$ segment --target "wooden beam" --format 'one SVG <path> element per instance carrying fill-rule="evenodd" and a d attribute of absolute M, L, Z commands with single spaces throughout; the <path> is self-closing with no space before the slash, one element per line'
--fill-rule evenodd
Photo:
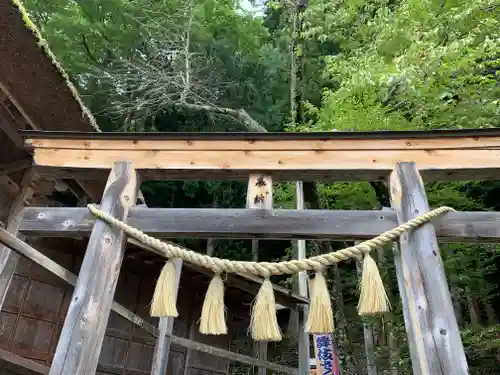
<path fill-rule="evenodd" d="M 21 185 L 21 189 L 20 191 L 13 201 L 10 207 L 8 216 L 6 230 L 16 236 L 22 220 L 22 210 L 26 201 L 32 197 L 34 192 L 37 177 L 34 171 L 31 169 L 24 173 Z M 0 309 L 1 309 L 5 300 L 11 281 L 19 259 L 19 255 L 4 246 L 0 246 Z"/>
<path fill-rule="evenodd" d="M 23 149 L 24 141 L 22 137 L 19 133 L 18 130 L 22 125 L 16 123 L 16 121 L 12 115 L 8 110 L 4 104 L 0 104 L 0 128 L 12 142 L 16 146 L 20 149 Z"/>
<path fill-rule="evenodd" d="M 375 132 L 355 133 L 351 132 L 298 133 L 218 133 L 202 134 L 192 133 L 76 133 L 63 135 L 59 133 L 41 132 L 34 134 L 26 131 L 25 146 L 31 149 L 69 149 L 147 151 L 156 150 L 163 151 L 167 150 L 184 151 L 225 151 L 238 150 L 245 151 L 266 150 L 270 151 L 281 150 L 330 150 L 334 151 L 347 150 L 431 150 L 454 149 L 491 149 L 500 147 L 500 132 L 495 128 L 491 134 L 469 134 L 463 131 L 445 132 L 440 133 L 415 131 L 411 132 Z"/>
<path fill-rule="evenodd" d="M 49 368 L 41 364 L 29 359 L 24 358 L 20 356 L 3 349 L 0 349 L 0 368 L 5 371 L 13 369 L 17 373 L 21 372 L 25 375 L 27 370 L 29 374 L 40 374 L 47 375 Z M 5 372 L 5 374 L 13 374 L 10 372 Z M 4 373 L 2 370 L 2 375 Z"/>
<path fill-rule="evenodd" d="M 94 226 L 88 244 L 79 275 L 52 363 L 49 375 L 89 375 L 95 373 L 115 290 L 121 264 L 123 257 L 126 240 L 123 231 L 108 225 L 102 221 L 97 221 Z M 135 204 L 138 187 L 137 176 L 129 162 L 117 162 L 111 172 L 101 202 L 102 210 L 122 220 L 126 220 L 130 207 Z"/>
<path fill-rule="evenodd" d="M 91 202 L 99 202 L 99 200 L 104 190 L 105 185 L 105 181 L 85 181 L 77 180 L 76 182 L 87 196 L 89 197 Z"/>
<path fill-rule="evenodd" d="M 268 175 L 277 180 L 289 180 L 300 179 L 306 181 L 322 180 L 329 181 L 364 181 L 384 180 L 397 162 L 418 161 L 422 172 L 426 180 L 462 180 L 497 179 L 500 174 L 500 161 L 497 150 L 477 150 L 471 155 L 471 150 L 443 150 L 432 152 L 422 150 L 402 151 L 267 151 L 257 151 L 246 153 L 242 151 L 206 151 L 202 152 L 170 151 L 160 151 L 155 153 L 129 150 L 126 154 L 137 167 L 139 172 L 148 180 L 190 180 L 194 179 L 241 180 L 246 175 L 256 171 Z M 111 169 L 112 161 L 125 153 L 121 151 L 95 150 L 64 150 L 36 149 L 34 153 L 34 164 L 41 168 L 40 175 L 50 175 L 56 178 L 101 179 L 103 174 Z"/>
<path fill-rule="evenodd" d="M 129 224 L 153 236 L 160 238 L 204 237 L 211 238 L 302 239 L 319 239 L 346 240 L 369 239 L 398 225 L 396 215 L 394 211 L 360 210 L 262 210 L 238 209 L 172 209 L 135 207 L 131 209 L 128 220 Z M 26 207 L 23 211 L 23 219 L 19 230 L 28 236 L 67 237 L 88 236 L 96 219 L 86 208 Z M 497 242 L 500 237 L 500 212 L 451 212 L 434 221 L 439 240 L 450 242 Z"/>
<path fill-rule="evenodd" d="M 178 345 L 198 351 L 213 355 L 219 357 L 228 359 L 232 361 L 244 363 L 258 367 L 262 367 L 276 372 L 293 375 L 298 375 L 297 369 L 256 358 L 240 354 L 234 353 L 224 349 L 204 344 L 180 337 L 172 336 L 172 342 Z"/>
<path fill-rule="evenodd" d="M 23 108 L 12 94 L 8 88 L 7 86 L 0 82 L 0 91 L 1 91 L 7 96 L 10 101 L 16 108 L 29 125 L 32 129 L 38 129 L 38 128 L 32 118 L 25 112 Z"/>
<path fill-rule="evenodd" d="M 247 198 L 246 207 L 251 210 L 271 210 L 273 207 L 273 192 L 272 177 L 267 175 L 257 174 L 251 174 L 249 177 L 247 189 Z M 253 351 L 256 358 L 266 360 L 268 351 L 268 343 L 264 341 L 253 341 Z M 252 261 L 259 261 L 259 245 L 257 239 L 252 239 Z M 266 368 L 258 368 L 258 375 L 266 375 L 267 373 Z"/>
<path fill-rule="evenodd" d="M 21 159 L 7 163 L 4 163 L 0 164 L 0 175 L 6 175 L 12 173 L 21 171 L 26 169 L 32 165 L 32 161 L 31 158 L 23 158 L 25 159 Z"/>
<path fill-rule="evenodd" d="M 425 375 L 467 375 L 469 371 L 454 311 L 433 224 L 429 223 L 401 237 L 400 245 L 400 256 L 394 258 L 396 262 L 402 262 L 396 267 L 399 287 L 403 290 L 403 309 L 414 373 Z M 403 223 L 430 210 L 426 196 L 423 182 L 414 163 L 402 163 L 397 165 L 395 171 L 391 174 L 390 183 L 391 204 L 398 216 L 398 222 Z"/>
<path fill-rule="evenodd" d="M 74 286 L 77 284 L 77 276 L 58 264 L 29 245 L 6 231 L 0 228 L 0 242 L 11 249 L 33 261 L 45 269 Z M 262 361 L 251 357 L 231 352 L 223 349 L 200 343 L 194 342 L 191 340 L 171 335 L 172 343 L 187 348 L 206 353 L 211 354 L 234 361 L 256 366 L 266 367 L 270 370 L 294 375 L 298 375 L 296 369 L 266 361 Z M 158 337 L 158 329 L 153 325 L 117 302 L 113 301 L 111 309 L 119 315 L 135 324 L 154 337 Z"/>
<path fill-rule="evenodd" d="M 11 197 L 15 197 L 19 192 L 20 188 L 17 183 L 16 183 L 8 176 L 4 174 L 0 174 L 0 190 L 2 193 Z"/>
<path fill-rule="evenodd" d="M 93 139 L 89 134 L 88 138 L 72 139 L 29 138 L 25 141 L 33 151 L 35 164 L 46 169 L 44 173 L 72 174 L 82 179 L 99 179 L 98 172 L 111 169 L 114 160 L 125 154 L 146 179 L 242 179 L 251 174 L 260 173 L 270 176 L 274 179 L 297 180 L 327 179 L 332 180 L 377 180 L 386 179 L 397 162 L 416 162 L 426 179 L 475 179 L 496 178 L 500 175 L 499 136 L 481 138 L 472 136 L 438 138 L 408 139 L 332 139 L 327 136 L 301 139 L 280 138 L 256 140 L 252 138 L 235 140 L 225 139 L 176 140 L 128 139 Z"/>

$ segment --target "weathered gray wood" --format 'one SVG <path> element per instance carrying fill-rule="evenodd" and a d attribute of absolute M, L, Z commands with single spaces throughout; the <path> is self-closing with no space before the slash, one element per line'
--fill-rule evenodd
<path fill-rule="evenodd" d="M 246 207 L 253 210 L 258 209 L 271 210 L 273 207 L 273 194 L 272 179 L 270 176 L 258 174 L 254 174 L 249 177 L 247 189 L 247 200 Z M 253 348 L 255 356 L 259 359 L 267 360 L 268 344 L 269 343 L 265 342 L 253 341 Z M 252 261 L 259 261 L 259 247 L 258 240 L 254 239 L 252 242 Z M 267 372 L 265 368 L 258 368 L 258 375 L 266 375 Z"/>
<path fill-rule="evenodd" d="M 155 347 L 151 372 L 151 375 L 165 375 L 167 370 L 171 344 L 171 336 L 173 332 L 173 327 L 175 318 L 171 317 L 159 317 L 159 332 Z M 179 287 L 183 263 L 182 259 L 175 259 L 174 262 L 176 270 L 175 283 L 175 298 L 176 300 Z M 143 202 L 141 206 L 148 207 L 141 191 L 140 190 L 137 198 Z"/>
<path fill-rule="evenodd" d="M 299 372 L 300 375 L 308 375 L 310 372 L 310 349 L 309 334 L 305 330 L 305 326 L 308 314 L 308 305 L 302 304 L 297 306 L 298 330 L 298 336 Z M 300 272 L 298 275 L 298 291 L 300 296 L 307 298 L 308 296 L 308 279 L 307 272 Z M 298 210 L 304 210 L 304 201 L 303 184 L 301 180 L 296 183 L 296 205 Z M 299 240 L 296 242 L 297 252 L 297 259 L 302 259 L 306 258 L 306 240 Z"/>
<path fill-rule="evenodd" d="M 132 208 L 129 214 L 128 223 L 155 237 L 164 238 L 195 237 L 230 238 L 289 239 L 322 239 L 345 240 L 368 239 L 397 226 L 396 212 L 390 211 L 364 210 L 289 210 L 207 209 Z M 28 236 L 69 237 L 89 235 L 95 220 L 92 214 L 85 208 L 26 207 L 23 211 L 23 218 L 19 231 Z M 500 212 L 451 212 L 434 221 L 439 240 L 450 242 L 497 242 L 500 237 Z"/>
<path fill-rule="evenodd" d="M 387 321 L 389 347 L 390 371 L 390 375 L 398 375 L 399 350 L 395 332 L 394 315 L 393 317 L 392 312 Z M 394 242 L 391 246 L 393 253 L 398 286 L 400 293 L 400 297 L 403 301 L 403 305 L 407 304 L 407 297 L 403 278 L 401 256 L 399 242 Z M 390 211 L 391 207 L 382 207 L 382 211 Z M 388 291 L 389 298 L 391 298 L 390 292 Z M 383 253 L 379 253 L 379 259 L 381 255 Z M 382 274 L 383 280 L 384 282 L 384 277 Z"/>
<path fill-rule="evenodd" d="M 151 375 L 165 375 L 167 370 L 171 345 L 174 321 L 176 319 L 172 317 L 159 317 L 159 330 L 158 339 L 157 339 L 154 353 L 152 366 Z M 179 259 L 175 259 L 174 261 L 176 269 L 175 288 L 175 297 L 177 300 L 177 292 L 178 292 L 183 262 Z"/>
<path fill-rule="evenodd" d="M 160 317 L 159 319 L 158 336 L 155 347 L 151 372 L 151 375 L 165 375 L 167 370 L 169 359 L 173 328 L 175 318 L 171 317 Z M 177 295 L 179 287 L 183 264 L 182 259 L 175 259 L 174 262 L 176 269 L 175 284 L 175 297 L 177 300 Z M 140 190 L 138 199 L 141 199 L 143 203 L 140 205 L 147 207 L 147 205 L 141 191 Z"/>
<path fill-rule="evenodd" d="M 373 330 L 373 324 L 367 322 L 363 322 L 364 345 L 365 349 L 365 354 L 367 369 L 367 375 L 378 375 L 377 368 L 375 358 L 375 348 Z M 356 267 L 359 279 L 362 275 L 362 268 L 361 263 L 358 259 L 356 262 Z M 355 244 L 359 244 L 359 241 L 356 241 Z"/>
<path fill-rule="evenodd" d="M 94 226 L 88 244 L 79 275 L 49 373 L 51 375 L 89 375 L 95 373 L 116 286 L 123 257 L 126 241 L 124 232 L 101 221 L 97 221 Z M 102 210 L 121 220 L 126 220 L 130 207 L 135 204 L 138 187 L 137 175 L 129 162 L 117 162 L 110 173 L 101 203 Z"/>
<path fill-rule="evenodd" d="M 14 373 L 33 374 L 40 374 L 47 375 L 49 368 L 32 360 L 24 358 L 8 351 L 0 348 L 0 369 L 8 370 L 12 370 L 17 371 Z"/>
<path fill-rule="evenodd" d="M 363 328 L 365 347 L 365 351 L 367 367 L 367 375 L 377 375 L 377 368 L 375 360 L 375 352 L 373 332 L 373 326 L 364 322 Z"/>
<path fill-rule="evenodd" d="M 227 350 L 211 346 L 180 337 L 172 336 L 172 342 L 181 346 L 216 356 L 229 359 L 229 360 L 243 363 L 259 367 L 263 367 L 272 371 L 274 371 L 292 375 L 297 375 L 298 373 L 297 369 L 260 359 L 255 358 L 248 356 L 231 352 Z"/>
<path fill-rule="evenodd" d="M 186 354 L 184 364 L 183 375 L 188 375 L 190 371 L 191 367 L 191 364 L 193 360 L 193 353 L 194 353 L 193 349 L 189 348 L 188 348 L 186 352 Z M 196 321 L 193 317 L 194 310 L 193 312 L 192 310 L 189 315 L 188 326 L 188 338 L 191 339 L 195 336 L 196 332 Z"/>
<path fill-rule="evenodd" d="M 402 237 L 400 243 L 401 255 L 395 258 L 396 262 L 402 262 L 397 267 L 398 284 L 403 291 L 403 309 L 414 373 L 425 375 L 468 375 L 468 367 L 448 287 L 433 225 L 429 223 Z M 403 222 L 429 211 L 423 182 L 414 163 L 399 163 L 390 178 L 391 204 L 397 214 L 399 222 Z"/>
<path fill-rule="evenodd" d="M 16 197 L 20 190 L 20 188 L 17 183 L 14 182 L 9 176 L 0 174 L 0 191 L 2 194 L 2 218 L 7 213 L 3 211 L 7 210 L 8 212 L 8 208 L 12 202 L 12 197 Z M 4 203 L 8 203 L 7 205 Z"/>
<path fill-rule="evenodd" d="M 191 309 L 188 319 L 188 338 L 191 339 L 195 337 L 196 333 L 196 322 L 199 318 L 194 315 L 197 310 Z M 189 348 L 186 352 L 183 375 L 188 375 L 190 370 L 193 359 L 193 350 Z M 207 239 L 206 246 L 206 254 L 212 257 L 214 252 L 215 246 L 214 239 Z M 209 271 L 210 272 L 205 274 L 210 274 L 213 272 Z M 197 300 L 197 298 L 194 299 Z"/>
<path fill-rule="evenodd" d="M 16 235 L 22 220 L 22 210 L 26 200 L 30 199 L 33 195 L 37 178 L 37 176 L 32 168 L 24 174 L 21 185 L 21 189 L 12 203 L 9 210 L 6 230 Z M 2 307 L 6 296 L 16 267 L 19 259 L 19 255 L 4 246 L 0 246 L 0 310 Z"/>
<path fill-rule="evenodd" d="M 0 242 L 11 249 L 33 261 L 75 287 L 77 280 L 77 276 L 55 262 L 18 238 L 6 231 L 0 228 Z M 171 335 L 172 343 L 187 348 L 206 353 L 211 354 L 234 361 L 267 368 L 270 370 L 297 375 L 296 369 L 266 361 L 260 361 L 254 358 L 204 344 L 194 342 L 191 340 Z M 156 327 L 117 302 L 113 301 L 111 309 L 119 315 L 135 324 L 154 337 L 158 337 L 159 333 Z"/>

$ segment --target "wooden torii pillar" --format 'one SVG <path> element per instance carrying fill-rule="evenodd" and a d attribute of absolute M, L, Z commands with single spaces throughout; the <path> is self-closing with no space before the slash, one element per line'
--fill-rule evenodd
<path fill-rule="evenodd" d="M 126 241 L 123 231 L 98 219 L 93 228 L 65 320 L 49 373 L 49 375 L 91 375 L 95 374 L 122 262 Z M 130 208 L 135 204 L 138 187 L 137 175 L 131 164 L 127 162 L 116 162 L 110 173 L 100 205 L 101 210 L 121 220 L 126 221 Z"/>
<path fill-rule="evenodd" d="M 417 229 L 403 235 L 400 240 L 400 248 L 396 247 L 394 257 L 399 290 L 402 300 L 404 317 L 414 374 L 425 375 L 469 375 L 468 367 L 458 325 L 456 319 L 433 224 L 427 223 Z M 390 189 L 391 205 L 397 213 L 399 223 L 403 223 L 425 213 L 430 211 L 423 182 L 415 163 L 398 163 L 390 178 Z"/>

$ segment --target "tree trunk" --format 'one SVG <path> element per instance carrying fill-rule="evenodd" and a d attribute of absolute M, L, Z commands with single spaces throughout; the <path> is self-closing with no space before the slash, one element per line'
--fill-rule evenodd
<path fill-rule="evenodd" d="M 464 320 L 462 310 L 462 305 L 460 301 L 459 297 L 457 297 L 455 292 L 454 294 L 452 291 L 452 301 L 454 308 L 455 315 L 459 326 L 463 326 L 464 322 Z M 450 289 L 453 290 L 453 288 Z"/>
<path fill-rule="evenodd" d="M 487 316 L 488 324 L 489 325 L 491 326 L 496 324 L 497 322 L 497 316 L 492 304 L 488 301 L 487 300 L 484 304 L 485 311 Z"/>
<path fill-rule="evenodd" d="M 470 324 L 474 327 L 479 327 L 480 325 L 480 319 L 477 307 L 477 303 L 475 298 L 474 298 L 470 289 L 468 286 L 465 286 L 465 291 L 468 309 L 470 320 Z"/>
<path fill-rule="evenodd" d="M 303 27 L 303 13 L 306 7 L 301 1 L 297 1 L 292 8 L 291 21 L 292 19 L 292 33 L 290 45 L 291 74 L 290 85 L 290 99 L 291 103 L 290 108 L 291 121 L 293 125 L 296 125 L 302 123 L 304 119 L 303 112 L 303 88 L 301 84 L 303 78 L 305 45 L 302 37 Z"/>
<path fill-rule="evenodd" d="M 294 8 L 291 15 L 292 23 L 292 36 L 290 42 L 290 67 L 291 71 L 290 76 L 290 113 L 291 123 L 296 126 L 297 108 L 297 94 L 296 96 L 297 88 L 297 70 L 296 63 L 297 65 L 296 56 L 296 40 L 295 36 L 296 32 L 296 13 Z"/>

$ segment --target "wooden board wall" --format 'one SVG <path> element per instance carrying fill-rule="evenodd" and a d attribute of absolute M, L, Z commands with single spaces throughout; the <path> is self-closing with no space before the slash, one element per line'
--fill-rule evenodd
<path fill-rule="evenodd" d="M 21 258 L 10 287 L 4 306 L 0 314 L 0 348 L 48 366 L 51 362 L 73 290 L 71 286 L 25 258 Z M 96 374 L 101 375 L 117 374 L 122 375 L 149 375 L 154 351 L 155 339 L 133 324 L 115 313 L 111 312 Z M 125 265 L 122 269 L 115 296 L 115 300 L 156 325 L 156 319 L 149 317 L 149 305 L 154 287 L 154 279 L 142 277 L 132 272 Z M 197 352 L 186 375 L 224 375 L 229 365 L 228 361 Z M 180 294 L 181 298 L 178 305 L 180 317 L 175 320 L 173 335 L 183 337 L 188 337 L 189 311 L 196 301 L 194 293 L 183 292 L 181 287 Z M 31 243 L 35 248 L 73 272 L 77 274 L 84 254 L 76 254 L 69 251 L 56 251 L 41 247 L 38 243 Z M 168 375 L 184 375 L 186 349 L 173 344 L 167 371 Z M 228 348 L 229 336 L 215 338 L 207 336 L 200 338 L 197 330 L 194 338 L 211 345 Z"/>

